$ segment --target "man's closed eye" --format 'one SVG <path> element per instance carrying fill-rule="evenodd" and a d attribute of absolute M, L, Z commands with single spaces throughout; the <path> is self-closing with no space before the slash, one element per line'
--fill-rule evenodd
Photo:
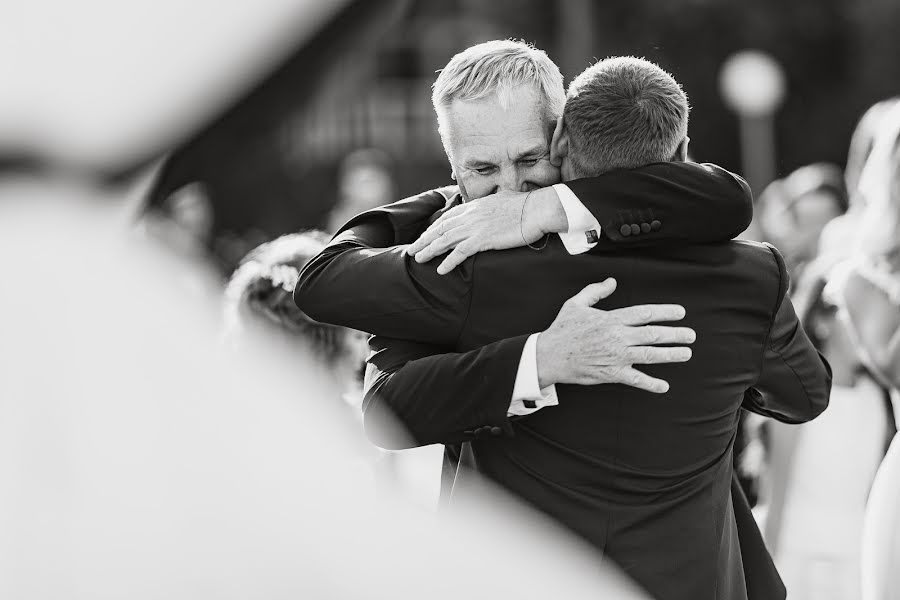
<path fill-rule="evenodd" d="M 496 166 L 487 166 L 474 168 L 471 170 L 478 174 L 484 176 L 490 175 L 496 171 Z"/>

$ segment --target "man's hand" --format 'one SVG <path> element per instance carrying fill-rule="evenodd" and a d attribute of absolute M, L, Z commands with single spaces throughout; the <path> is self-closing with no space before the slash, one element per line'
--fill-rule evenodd
<path fill-rule="evenodd" d="M 616 282 L 610 278 L 601 283 L 591 284 L 565 302 L 553 323 L 537 337 L 537 360 L 539 385 L 543 387 L 559 383 L 590 385 L 609 383 L 619 383 L 656 393 L 666 393 L 670 387 L 667 382 L 649 376 L 633 368 L 633 364 L 647 364 L 684 362 L 690 359 L 692 352 L 688 347 L 656 347 L 655 344 L 691 344 L 697 336 L 691 328 L 654 325 L 648 323 L 682 320 L 686 312 L 681 305 L 639 305 L 608 311 L 592 308 L 599 300 L 607 297 L 615 290 Z"/>
<path fill-rule="evenodd" d="M 414 255 L 417 262 L 424 263 L 448 251 L 453 250 L 436 269 L 442 275 L 447 273 L 473 255 L 479 252 L 515 248 L 538 241 L 544 234 L 565 230 L 568 225 L 565 214 L 553 188 L 544 188 L 530 192 L 513 193 L 503 192 L 465 203 L 446 212 L 437 220 L 412 244 L 406 250 L 407 255 Z"/>

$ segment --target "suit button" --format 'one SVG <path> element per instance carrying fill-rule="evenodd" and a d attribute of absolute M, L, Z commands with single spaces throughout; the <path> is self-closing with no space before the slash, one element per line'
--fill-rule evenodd
<path fill-rule="evenodd" d="M 503 430 L 499 427 L 497 426 L 493 426 L 495 427 L 491 427 L 490 431 L 491 435 L 496 436 L 500 436 L 503 434 Z"/>
<path fill-rule="evenodd" d="M 488 436 L 490 429 L 487 427 L 481 427 L 476 429 L 474 433 L 476 439 L 483 439 Z"/>
<path fill-rule="evenodd" d="M 644 222 L 640 224 L 640 228 L 643 234 L 644 233 L 649 233 L 651 230 L 651 225 L 648 223 Z"/>
<path fill-rule="evenodd" d="M 641 229 L 639 225 L 635 224 L 631 224 L 630 226 L 631 232 L 633 235 L 637 235 L 641 233 Z"/>
<path fill-rule="evenodd" d="M 623 237 L 627 237 L 631 234 L 631 230 L 630 226 L 626 224 L 627 225 L 622 225 L 620 229 L 620 232 Z"/>
<path fill-rule="evenodd" d="M 653 220 L 650 224 L 651 229 L 654 231 L 659 231 L 661 228 L 661 222 L 658 220 Z"/>
<path fill-rule="evenodd" d="M 464 435 L 468 437 L 471 437 L 475 435 L 475 432 L 471 430 L 467 430 L 463 432 Z"/>

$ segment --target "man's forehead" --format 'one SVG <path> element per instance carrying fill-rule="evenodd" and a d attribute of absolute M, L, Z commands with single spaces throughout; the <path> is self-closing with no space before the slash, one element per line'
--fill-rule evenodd
<path fill-rule="evenodd" d="M 455 100 L 447 109 L 447 134 L 457 160 L 476 160 L 493 161 L 505 159 L 513 159 L 536 152 L 546 151 L 548 147 L 549 122 L 546 115 L 542 96 L 538 94 L 517 97 L 504 109 L 495 97 L 473 100 Z"/>
<path fill-rule="evenodd" d="M 497 93 L 491 93 L 482 98 L 472 99 L 454 99 L 445 109 L 451 123 L 462 127 L 474 125 L 483 128 L 492 128 L 497 129 L 511 122 L 523 125 L 533 124 L 540 126 L 546 117 L 546 100 L 540 91 L 529 85 L 522 85 L 515 88 L 507 102 L 501 103 Z"/>
<path fill-rule="evenodd" d="M 514 161 L 529 156 L 539 157 L 549 152 L 549 144 L 546 137 L 540 136 L 530 139 L 521 139 L 511 140 L 505 139 L 485 140 L 480 143 L 465 143 L 465 139 L 454 147 L 455 155 L 459 163 L 490 163 L 494 164 L 508 160 Z"/>

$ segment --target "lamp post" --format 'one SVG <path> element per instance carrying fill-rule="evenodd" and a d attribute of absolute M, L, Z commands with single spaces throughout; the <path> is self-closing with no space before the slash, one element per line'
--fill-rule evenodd
<path fill-rule="evenodd" d="M 783 101 L 786 87 L 784 72 L 776 60 L 766 53 L 755 50 L 744 50 L 730 56 L 723 65 L 719 74 L 720 91 L 725 102 L 739 116 L 742 165 L 743 173 L 755 194 L 760 193 L 765 186 L 775 179 L 776 170 L 775 151 L 774 114 Z"/>

